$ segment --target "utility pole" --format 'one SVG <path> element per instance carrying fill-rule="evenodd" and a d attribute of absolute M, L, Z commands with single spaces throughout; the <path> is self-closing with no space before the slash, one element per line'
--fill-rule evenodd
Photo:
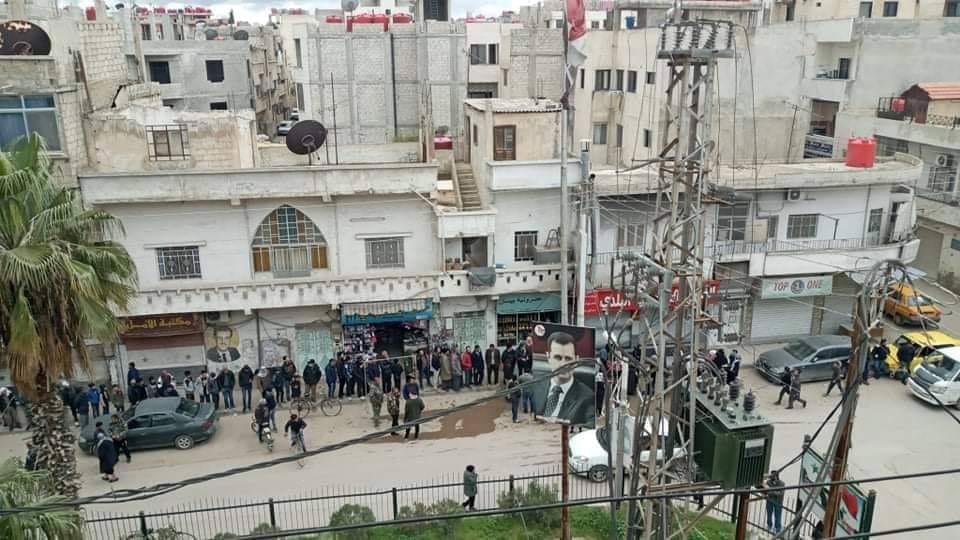
<path fill-rule="evenodd" d="M 560 235 L 560 270 L 561 324 L 569 324 L 569 284 L 568 261 L 568 242 L 569 196 L 567 168 L 568 164 L 567 153 L 567 123 L 569 114 L 568 107 L 565 103 L 562 107 L 560 132 L 561 140 L 560 149 L 561 155 L 560 176 L 561 198 Z M 564 76 L 565 95 L 568 90 L 568 77 Z"/>
<path fill-rule="evenodd" d="M 855 298 L 853 317 L 853 326 L 851 336 L 852 361 L 848 362 L 846 377 L 847 385 L 856 384 L 854 381 L 863 374 L 863 367 L 867 361 L 869 345 L 867 333 L 868 329 L 864 328 L 863 321 L 869 314 L 861 312 L 861 301 L 864 294 L 869 294 L 869 291 L 863 291 Z M 850 401 L 851 412 L 846 417 L 846 421 L 843 425 L 836 453 L 833 460 L 831 475 L 831 481 L 836 482 L 842 481 L 845 475 L 851 442 L 855 411 L 859 393 L 853 391 L 846 393 L 846 399 Z M 831 537 L 835 536 L 841 490 L 841 485 L 833 484 L 829 490 L 824 512 L 823 527 L 824 537 Z"/>

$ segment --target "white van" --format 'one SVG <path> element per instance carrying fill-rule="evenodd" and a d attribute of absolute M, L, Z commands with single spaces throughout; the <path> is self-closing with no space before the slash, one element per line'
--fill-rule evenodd
<path fill-rule="evenodd" d="M 931 354 L 926 361 L 919 365 L 910 377 L 907 384 L 913 394 L 917 397 L 933 405 L 938 405 L 937 400 L 944 405 L 951 405 L 960 408 L 960 345 L 941 349 Z"/>

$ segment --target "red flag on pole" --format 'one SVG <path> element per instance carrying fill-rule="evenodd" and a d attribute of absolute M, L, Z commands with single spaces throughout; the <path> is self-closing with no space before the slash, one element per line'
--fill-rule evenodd
<path fill-rule="evenodd" d="M 566 0 L 567 34 L 566 32 L 567 44 L 567 63 L 568 67 L 581 65 L 585 60 L 586 56 L 585 51 L 585 38 L 587 31 L 586 12 L 584 0 Z"/>

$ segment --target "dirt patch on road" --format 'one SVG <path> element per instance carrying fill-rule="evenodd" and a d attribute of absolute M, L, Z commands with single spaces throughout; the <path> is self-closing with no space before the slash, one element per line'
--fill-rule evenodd
<path fill-rule="evenodd" d="M 506 402 L 501 399 L 494 399 L 477 406 L 457 412 L 428 423 L 421 425 L 420 440 L 433 440 L 465 438 L 490 433 L 496 429 L 496 420 L 506 410 Z M 370 443 L 394 443 L 403 442 L 403 430 L 399 431 L 400 437 L 387 436 L 370 441 Z M 387 416 L 381 422 L 381 426 L 388 427 L 391 417 Z M 438 424 L 440 429 L 435 429 Z"/>

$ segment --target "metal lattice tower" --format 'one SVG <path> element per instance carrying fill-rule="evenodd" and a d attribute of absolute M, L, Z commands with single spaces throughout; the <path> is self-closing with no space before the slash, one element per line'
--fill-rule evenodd
<path fill-rule="evenodd" d="M 656 352 L 654 381 L 655 385 L 650 404 L 652 432 L 657 433 L 664 418 L 669 421 L 669 430 L 661 464 L 656 461 L 658 436 L 651 436 L 650 461 L 646 468 L 645 490 L 661 489 L 673 479 L 694 483 L 694 423 L 696 416 L 696 400 L 691 398 L 696 382 L 696 360 L 701 357 L 703 331 L 710 320 L 703 310 L 704 254 L 704 222 L 710 164 L 715 143 L 711 138 L 712 92 L 717 59 L 734 56 L 734 26 L 728 21 L 681 21 L 676 19 L 661 26 L 658 58 L 666 61 L 669 72 L 665 103 L 661 150 L 657 160 L 659 164 L 657 206 L 654 222 L 654 239 L 649 268 L 654 268 L 659 279 L 660 292 L 670 291 L 669 301 L 660 303 L 659 324 L 650 326 L 649 331 Z M 647 500 L 642 517 L 644 537 L 662 537 L 667 529 L 667 508 Z M 679 460 L 666 458 L 674 455 L 676 440 L 685 452 Z M 668 403 L 666 361 L 670 356 L 672 360 Z M 687 472 L 679 475 L 669 470 L 678 468 Z M 689 375 L 687 358 L 692 360 Z"/>

